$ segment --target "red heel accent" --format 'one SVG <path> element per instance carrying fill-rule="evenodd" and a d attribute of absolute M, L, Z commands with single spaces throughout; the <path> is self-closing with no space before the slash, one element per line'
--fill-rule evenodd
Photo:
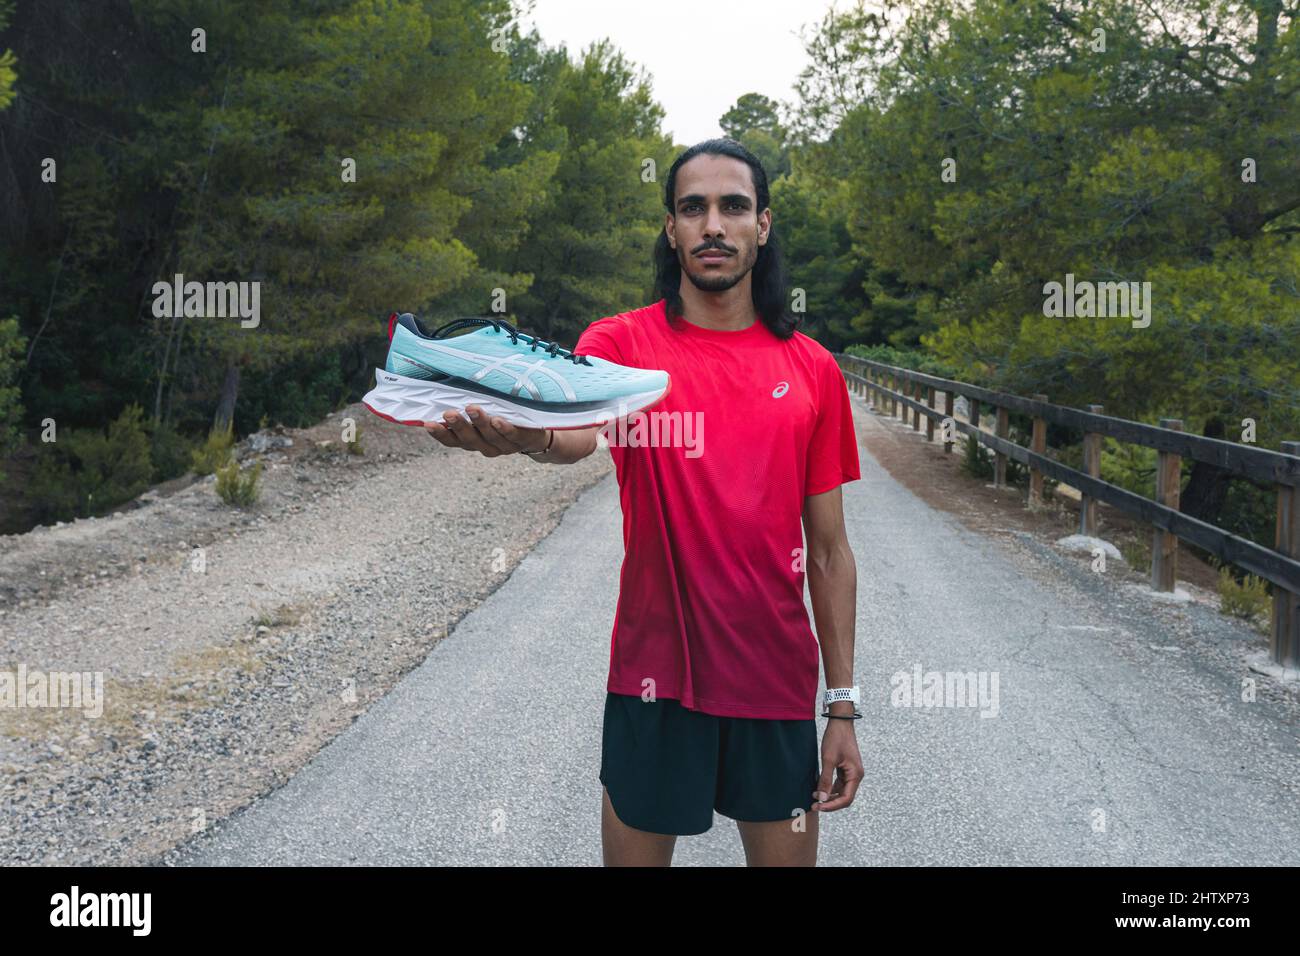
<path fill-rule="evenodd" d="M 395 312 L 390 315 L 388 323 L 388 338 L 391 343 L 393 337 L 396 324 L 399 315 Z"/>

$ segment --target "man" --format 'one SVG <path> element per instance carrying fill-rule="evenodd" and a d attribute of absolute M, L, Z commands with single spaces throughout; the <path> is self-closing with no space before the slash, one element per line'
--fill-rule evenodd
<path fill-rule="evenodd" d="M 603 429 L 614 459 L 624 516 L 624 556 L 602 733 L 602 842 L 606 865 L 670 865 L 677 836 L 707 831 L 714 810 L 737 821 L 748 865 L 816 865 L 818 813 L 840 810 L 853 802 L 863 769 L 855 737 L 856 696 L 829 702 L 819 773 L 814 704 L 817 690 L 818 641 L 834 698 L 850 697 L 856 603 L 856 565 L 844 530 L 840 484 L 861 477 L 847 386 L 830 352 L 798 330 L 787 309 L 785 273 L 772 231 L 767 179 L 759 160 L 733 140 L 710 140 L 685 151 L 673 164 L 665 185 L 665 228 L 657 240 L 655 305 L 593 322 L 573 350 L 627 366 L 665 370 L 672 376 L 670 393 L 650 411 L 639 434 L 690 436 L 690 447 L 665 447 L 661 442 L 622 442 L 614 425 L 569 430 L 519 428 L 488 418 L 474 405 L 427 428 L 442 443 L 492 456 L 522 452 L 544 462 L 567 464 L 593 453 Z M 807 574 L 818 638 L 813 637 L 803 602 L 804 575 Z"/>

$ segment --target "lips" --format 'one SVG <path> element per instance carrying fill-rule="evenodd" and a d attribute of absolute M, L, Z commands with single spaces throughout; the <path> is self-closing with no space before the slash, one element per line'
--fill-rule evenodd
<path fill-rule="evenodd" d="M 730 257 L 730 254 L 712 250 L 699 254 L 698 258 L 708 261 L 718 260 L 719 261 Z"/>

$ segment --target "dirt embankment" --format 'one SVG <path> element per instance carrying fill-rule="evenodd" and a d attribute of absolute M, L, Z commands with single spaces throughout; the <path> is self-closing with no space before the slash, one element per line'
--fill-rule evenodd
<path fill-rule="evenodd" d="M 265 461 L 261 499 L 245 511 L 219 500 L 211 478 L 150 492 L 118 514 L 0 538 L 0 672 L 101 674 L 102 715 L 83 707 L 0 707 L 0 862 L 7 864 L 135 864 L 149 862 L 193 832 L 281 784 L 426 655 L 457 621 L 507 578 L 514 566 L 556 523 L 573 498 L 612 470 L 603 451 L 573 466 L 542 465 L 518 455 L 492 459 L 444 448 L 422 430 L 384 423 L 356 404 L 307 430 L 276 430 L 271 445 L 288 438 L 293 444 L 240 454 Z M 349 454 L 340 437 L 347 416 L 360 424 L 363 454 Z"/>

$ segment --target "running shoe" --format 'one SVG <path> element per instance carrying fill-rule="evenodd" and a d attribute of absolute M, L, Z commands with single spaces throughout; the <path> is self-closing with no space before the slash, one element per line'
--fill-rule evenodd
<path fill-rule="evenodd" d="M 518 427 L 568 429 L 604 424 L 657 403 L 670 389 L 670 377 L 666 371 L 629 368 L 593 356 L 579 355 L 523 333 L 502 319 L 468 318 L 453 320 L 429 335 L 411 313 L 390 316 L 388 330 L 390 342 L 385 369 L 376 369 L 375 386 L 362 400 L 374 414 L 399 424 L 416 425 L 442 421 L 445 410 L 462 412 L 471 404 Z M 474 327 L 470 334 L 450 335 Z"/>

